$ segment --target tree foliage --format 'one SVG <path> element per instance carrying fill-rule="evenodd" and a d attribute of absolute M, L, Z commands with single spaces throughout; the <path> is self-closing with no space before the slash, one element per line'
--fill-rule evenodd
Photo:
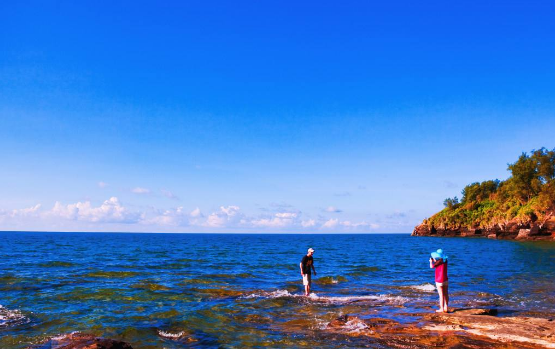
<path fill-rule="evenodd" d="M 511 222 L 523 225 L 535 223 L 541 227 L 548 219 L 555 216 L 555 149 L 551 150 L 543 148 L 530 152 L 530 154 L 522 153 L 514 163 L 507 165 L 511 175 L 507 180 L 501 181 L 497 179 L 469 184 L 462 191 L 462 198 L 459 203 L 458 197 L 448 198 L 444 202 L 445 208 L 427 220 L 426 224 L 448 229 L 457 229 L 462 227 L 473 228 L 491 228 L 495 226 L 504 227 Z"/>

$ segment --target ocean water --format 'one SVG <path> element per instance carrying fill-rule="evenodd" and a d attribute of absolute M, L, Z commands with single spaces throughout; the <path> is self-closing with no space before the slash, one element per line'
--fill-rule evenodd
<path fill-rule="evenodd" d="M 379 345 L 362 338 L 328 333 L 326 324 L 340 315 L 349 314 L 364 318 L 379 317 L 404 322 L 416 322 L 419 314 L 435 311 L 437 301 L 432 270 L 428 263 L 429 253 L 441 247 L 449 257 L 451 307 L 497 307 L 502 315 L 554 316 L 555 312 L 555 243 L 502 241 L 484 239 L 411 237 L 403 234 L 341 235 L 167 234 L 33 233 L 2 232 L 0 236 L 0 348 L 24 348 L 42 343 L 50 338 L 75 331 L 128 341 L 135 348 L 243 348 L 247 347 L 298 348 L 375 347 Z M 315 249 L 314 259 L 317 275 L 313 277 L 313 295 L 304 298 L 299 263 L 309 246 Z"/>

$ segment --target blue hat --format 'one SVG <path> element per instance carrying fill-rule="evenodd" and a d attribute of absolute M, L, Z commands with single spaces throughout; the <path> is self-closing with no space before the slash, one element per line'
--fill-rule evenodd
<path fill-rule="evenodd" d="M 445 261 L 448 259 L 448 256 L 444 255 L 443 251 L 442 249 L 438 249 L 436 252 L 432 252 L 431 255 L 432 258 L 438 260 L 436 259 L 441 259 Z"/>

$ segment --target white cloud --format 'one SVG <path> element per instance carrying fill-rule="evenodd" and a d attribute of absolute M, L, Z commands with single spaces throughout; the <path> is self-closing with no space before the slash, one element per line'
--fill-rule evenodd
<path fill-rule="evenodd" d="M 104 188 L 108 186 L 108 184 L 102 181 L 98 182 L 98 187 L 100 188 Z"/>
<path fill-rule="evenodd" d="M 126 207 L 115 196 L 95 206 L 88 200 L 69 204 L 55 203 L 50 210 L 42 209 L 40 204 L 26 208 L 10 210 L 0 210 L 0 221 L 3 227 L 13 227 L 25 229 L 58 229 L 56 228 L 83 230 L 99 229 L 98 230 L 114 229 L 124 231 L 197 231 L 232 231 L 237 228 L 246 229 L 258 229 L 258 231 L 271 231 L 277 229 L 291 231 L 305 231 L 312 228 L 317 228 L 334 232 L 365 231 L 373 231 L 379 228 L 385 231 L 392 230 L 393 225 L 389 222 L 385 222 L 383 226 L 365 221 L 349 220 L 343 220 L 327 217 L 323 214 L 314 219 L 303 217 L 301 211 L 291 212 L 286 209 L 272 214 L 263 214 L 259 216 L 245 215 L 238 206 L 222 206 L 216 211 L 205 216 L 198 207 L 193 209 L 181 207 L 165 209 L 160 209 L 153 207 L 131 210 Z M 396 221 L 395 228 L 399 232 L 399 227 L 403 225 Z M 329 211 L 339 211 L 334 206 Z M 188 226 L 188 230 L 182 228 Z"/>
<path fill-rule="evenodd" d="M 340 224 L 345 227 L 354 228 L 362 227 L 366 227 L 370 226 L 370 224 L 365 222 L 354 223 L 350 221 L 342 221 Z"/>
<path fill-rule="evenodd" d="M 161 193 L 168 198 L 175 200 L 179 200 L 179 197 L 175 195 L 175 194 L 168 190 L 162 189 L 161 188 Z"/>
<path fill-rule="evenodd" d="M 329 220 L 325 222 L 322 226 L 322 228 L 327 228 L 332 229 L 336 227 L 337 227 L 338 223 L 339 223 L 338 219 L 329 219 Z"/>
<path fill-rule="evenodd" d="M 9 218 L 13 219 L 14 218 L 25 217 L 29 218 L 30 217 L 36 217 L 39 215 L 39 211 L 42 205 L 41 204 L 37 204 L 37 205 L 31 207 L 20 209 L 14 209 L 9 211 L 1 210 L 0 211 L 0 219 L 3 220 Z"/>
<path fill-rule="evenodd" d="M 135 223 L 139 221 L 140 214 L 128 211 L 124 206 L 122 206 L 117 197 L 112 197 L 105 201 L 98 207 L 92 207 L 90 201 L 82 202 L 78 202 L 74 204 L 64 205 L 59 202 L 56 202 L 53 208 L 44 214 L 47 217 L 61 218 L 69 220 L 75 220 L 91 222 L 110 223 Z"/>
<path fill-rule="evenodd" d="M 300 213 L 294 212 L 278 212 L 272 217 L 265 217 L 257 219 L 253 219 L 249 222 L 255 227 L 281 228 L 289 227 L 298 226 L 298 222 L 297 218 Z"/>
<path fill-rule="evenodd" d="M 130 190 L 134 193 L 139 194 L 149 194 L 150 192 L 150 190 L 146 188 L 138 187 L 137 187 Z"/>
<path fill-rule="evenodd" d="M 292 219 L 297 217 L 298 215 L 298 213 L 290 212 L 282 212 L 280 213 L 276 213 L 275 216 L 279 218 Z"/>
<path fill-rule="evenodd" d="M 243 216 L 239 211 L 241 209 L 237 206 L 229 206 L 227 207 L 221 206 L 220 211 L 210 214 L 204 224 L 205 226 L 210 227 L 218 228 L 235 226 L 240 223 L 244 223 Z"/>
<path fill-rule="evenodd" d="M 183 207 L 178 207 L 175 209 L 171 209 L 158 212 L 155 216 L 150 218 L 146 218 L 146 213 L 141 222 L 142 224 L 149 225 L 175 226 L 184 226 L 189 224 L 189 214 L 185 211 Z"/>
<path fill-rule="evenodd" d="M 375 229 L 379 228 L 379 225 L 371 223 L 368 223 L 364 221 L 356 223 L 352 222 L 348 220 L 340 221 L 337 219 L 329 219 L 320 227 L 323 229 L 330 229 L 343 228 L 348 230 L 365 229 Z"/>
<path fill-rule="evenodd" d="M 196 208 L 192 211 L 190 212 L 190 216 L 194 218 L 201 217 L 203 216 L 201 211 L 198 207 Z"/>
<path fill-rule="evenodd" d="M 330 206 L 324 210 L 327 212 L 334 213 L 339 213 L 343 211 L 333 206 Z"/>

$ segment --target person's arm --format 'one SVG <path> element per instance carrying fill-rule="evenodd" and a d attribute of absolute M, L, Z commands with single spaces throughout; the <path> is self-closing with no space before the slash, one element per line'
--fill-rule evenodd
<path fill-rule="evenodd" d="M 316 275 L 316 271 L 314 265 L 314 263 L 312 263 L 311 267 L 312 265 L 312 270 L 313 270 L 315 275 Z"/>
<path fill-rule="evenodd" d="M 434 260 L 433 264 L 432 262 L 433 258 L 430 258 L 430 268 L 434 268 L 442 264 L 443 262 L 443 260 L 441 258 L 436 260 Z"/>
<path fill-rule="evenodd" d="M 301 261 L 300 266 L 301 275 L 304 276 L 303 269 L 303 264 Z"/>
<path fill-rule="evenodd" d="M 429 259 L 430 267 L 431 268 L 435 267 L 434 266 L 434 264 L 433 266 L 434 262 L 433 258 L 430 257 Z"/>

